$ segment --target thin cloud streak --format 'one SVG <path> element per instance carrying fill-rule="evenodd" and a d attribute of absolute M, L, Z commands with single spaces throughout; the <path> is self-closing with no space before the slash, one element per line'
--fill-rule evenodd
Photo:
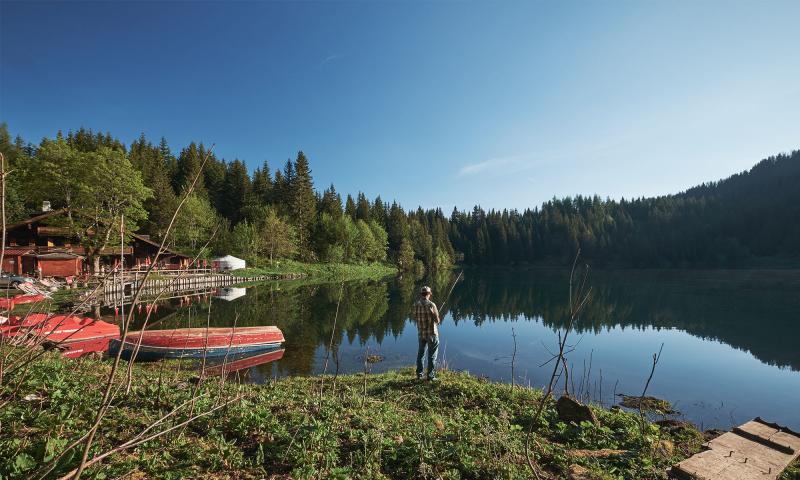
<path fill-rule="evenodd" d="M 468 176 L 475 175 L 496 169 L 502 167 L 508 167 L 513 165 L 517 165 L 521 162 L 521 157 L 497 157 L 478 163 L 465 165 L 459 171 L 458 176 Z"/>
<path fill-rule="evenodd" d="M 328 56 L 320 63 L 320 66 L 326 65 L 328 63 L 339 59 L 343 57 L 345 55 L 339 54 L 332 54 Z"/>

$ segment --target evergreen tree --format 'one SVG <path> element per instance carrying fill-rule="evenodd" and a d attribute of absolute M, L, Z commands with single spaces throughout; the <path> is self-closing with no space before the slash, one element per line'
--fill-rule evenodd
<path fill-rule="evenodd" d="M 351 195 L 348 194 L 345 205 L 345 214 L 353 220 L 357 220 L 357 210 L 356 205 Z"/>
<path fill-rule="evenodd" d="M 356 219 L 361 220 L 368 222 L 370 219 L 370 213 L 371 207 L 369 202 L 363 192 L 359 192 L 357 197 L 356 210 Z"/>
<path fill-rule="evenodd" d="M 176 163 L 177 166 L 172 184 L 176 186 L 176 190 L 180 195 L 187 190 L 200 170 L 203 159 L 201 150 L 196 143 L 191 142 L 189 146 L 181 150 Z M 202 176 L 195 185 L 193 192 L 197 195 L 204 198 L 208 198 L 208 193 L 205 187 L 205 183 Z"/>
<path fill-rule="evenodd" d="M 320 200 L 319 207 L 319 211 L 322 213 L 327 213 L 335 218 L 340 216 L 343 214 L 341 198 L 339 194 L 337 193 L 333 184 L 331 184 L 324 192 Z"/>
<path fill-rule="evenodd" d="M 252 186 L 253 194 L 258 202 L 263 205 L 269 205 L 273 200 L 273 184 L 269 166 L 267 161 L 265 160 L 262 167 L 256 169 L 253 175 Z"/>
<path fill-rule="evenodd" d="M 387 227 L 388 215 L 388 207 L 382 200 L 379 194 L 375 199 L 372 205 L 370 212 L 370 218 L 378 222 L 384 229 Z"/>
<path fill-rule="evenodd" d="M 294 166 L 294 175 L 291 182 L 291 202 L 292 220 L 296 226 L 298 249 L 302 258 L 309 260 L 312 256 L 311 232 L 313 223 L 316 217 L 316 200 L 311 173 L 308 161 L 303 152 L 299 150 Z"/>
<path fill-rule="evenodd" d="M 244 209 L 249 206 L 252 199 L 252 184 L 246 167 L 244 163 L 237 159 L 228 165 L 221 194 L 222 215 L 228 219 L 234 227 L 244 218 Z"/>

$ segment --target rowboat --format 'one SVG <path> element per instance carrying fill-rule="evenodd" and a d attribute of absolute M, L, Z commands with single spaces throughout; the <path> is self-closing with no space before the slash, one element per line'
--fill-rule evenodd
<path fill-rule="evenodd" d="M 0 298 L 0 309 L 4 309 L 11 310 L 17 305 L 31 303 L 35 303 L 43 301 L 46 297 L 40 294 L 24 294 L 22 295 L 18 295 L 14 297 L 6 298 L 7 297 Z"/>
<path fill-rule="evenodd" d="M 128 359 L 139 344 L 136 360 L 151 360 L 163 358 L 193 358 L 214 357 L 260 351 L 278 347 L 284 342 L 284 337 L 280 329 L 274 326 L 260 326 L 258 327 L 221 328 L 188 328 L 161 330 L 152 330 L 129 332 L 124 343 L 119 339 L 112 339 L 109 346 L 109 354 L 114 355 L 122 349 L 122 357 Z"/>
<path fill-rule="evenodd" d="M 58 346 L 62 351 L 62 356 L 68 358 L 77 358 L 95 353 L 104 354 L 108 351 L 109 345 L 112 338 L 116 338 L 116 334 L 114 337 L 105 337 L 67 342 L 64 343 Z"/>
<path fill-rule="evenodd" d="M 42 313 L 32 313 L 24 317 L 11 316 L 0 324 L 0 336 L 20 338 L 32 342 L 42 338 L 51 342 L 68 343 L 93 339 L 119 337 L 119 326 L 92 318 L 73 315 L 54 315 Z"/>

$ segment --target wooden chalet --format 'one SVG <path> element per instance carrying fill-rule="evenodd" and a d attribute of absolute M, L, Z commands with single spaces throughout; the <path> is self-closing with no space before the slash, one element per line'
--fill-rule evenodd
<path fill-rule="evenodd" d="M 2 264 L 2 270 L 10 273 L 46 277 L 61 277 L 78 276 L 89 272 L 90 266 L 85 264 L 86 254 L 85 249 L 69 233 L 68 229 L 48 224 L 54 217 L 66 214 L 66 209 L 57 209 L 42 212 L 23 221 L 7 226 L 5 253 Z M 120 254 L 124 255 L 126 269 L 145 268 L 152 264 L 160 245 L 145 235 L 132 234 L 132 239 L 121 252 L 120 247 L 109 247 L 100 252 L 101 268 L 112 268 L 119 264 Z M 159 258 L 157 269 L 180 269 L 189 265 L 191 258 L 167 248 Z"/>

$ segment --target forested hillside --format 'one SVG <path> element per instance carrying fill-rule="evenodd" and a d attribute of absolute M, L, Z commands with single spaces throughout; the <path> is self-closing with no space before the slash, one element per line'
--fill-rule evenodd
<path fill-rule="evenodd" d="M 115 227 L 124 213 L 127 227 L 161 240 L 174 210 L 200 169 L 204 157 L 209 157 L 168 241 L 171 247 L 194 253 L 211 239 L 207 254 L 234 253 L 259 264 L 287 257 L 307 261 L 352 262 L 391 261 L 404 270 L 445 269 L 455 261 L 481 265 L 564 264 L 580 245 L 584 259 L 598 265 L 645 267 L 705 267 L 747 265 L 769 257 L 773 263 L 800 256 L 800 151 L 765 159 L 749 171 L 678 194 L 654 198 L 603 200 L 596 196 L 554 199 L 530 210 L 454 210 L 449 218 L 440 210 L 406 210 L 395 202 L 367 199 L 363 193 L 343 196 L 331 185 L 321 191 L 314 185 L 309 159 L 301 152 L 274 171 L 266 162 L 251 172 L 241 160 L 225 161 L 208 152 L 203 144 L 193 143 L 174 153 L 164 138 L 154 143 L 142 136 L 127 146 L 112 136 L 83 129 L 33 144 L 19 137 L 12 140 L 5 125 L 0 128 L 0 150 L 5 154 L 9 170 L 6 203 L 10 223 L 39 211 L 43 200 L 74 213 L 69 226 L 77 231 L 101 232 Z"/>

